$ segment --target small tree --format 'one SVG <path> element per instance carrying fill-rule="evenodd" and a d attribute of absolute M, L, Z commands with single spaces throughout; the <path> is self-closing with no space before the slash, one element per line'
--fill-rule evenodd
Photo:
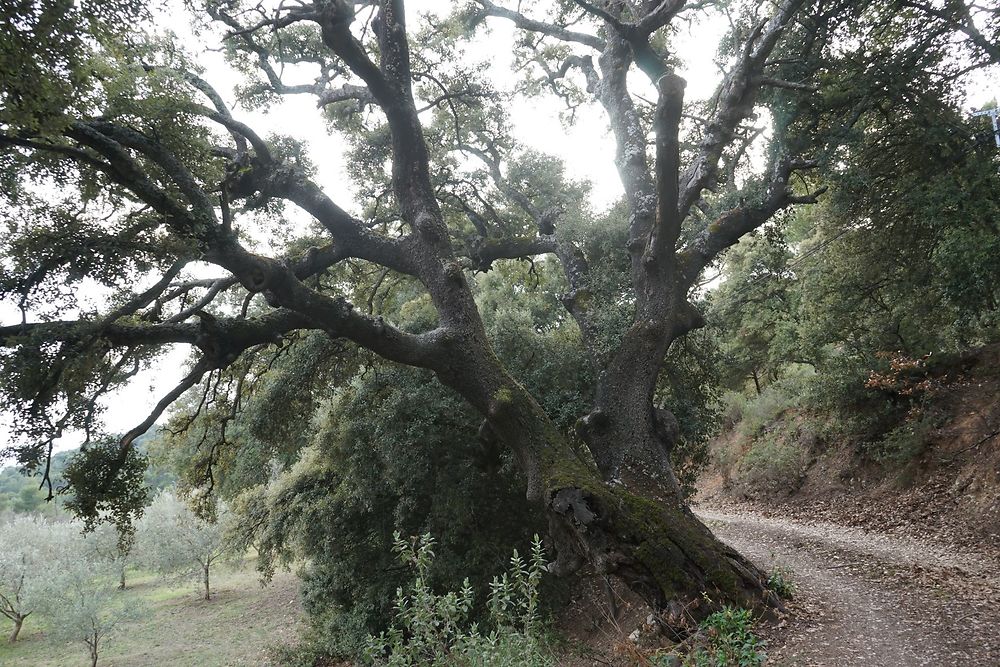
<path fill-rule="evenodd" d="M 84 545 L 84 551 L 87 557 L 100 563 L 106 563 L 113 568 L 118 584 L 118 589 L 123 591 L 126 587 L 126 568 L 135 560 L 135 539 L 133 534 L 124 535 L 112 524 L 105 523 L 99 525 L 91 532 L 86 535 Z"/>
<path fill-rule="evenodd" d="M 205 601 L 210 599 L 210 572 L 212 564 L 224 557 L 236 555 L 236 547 L 232 540 L 227 539 L 227 526 L 230 515 L 227 507 L 219 503 L 214 521 L 204 519 L 191 510 L 187 504 L 170 492 L 163 492 L 154 501 L 145 514 L 140 531 L 140 539 L 143 544 L 143 558 L 151 568 L 163 574 L 192 574 L 200 577 Z"/>
<path fill-rule="evenodd" d="M 80 545 L 76 550 L 72 550 L 72 557 L 64 559 L 58 572 L 53 578 L 53 591 L 44 608 L 51 619 L 52 632 L 55 637 L 69 641 L 81 641 L 87 645 L 91 667 L 96 667 L 100 649 L 105 647 L 110 638 L 120 630 L 123 623 L 138 616 L 140 608 L 135 600 L 126 598 L 118 593 L 118 571 L 115 564 L 88 557 L 88 546 Z"/>
<path fill-rule="evenodd" d="M 14 626 L 8 642 L 12 643 L 16 641 L 26 619 L 42 605 L 54 588 L 50 576 L 52 554 L 64 553 L 68 551 L 59 542 L 70 539 L 70 531 L 67 526 L 53 524 L 39 517 L 20 516 L 0 526 L 0 613 L 12 621 Z"/>

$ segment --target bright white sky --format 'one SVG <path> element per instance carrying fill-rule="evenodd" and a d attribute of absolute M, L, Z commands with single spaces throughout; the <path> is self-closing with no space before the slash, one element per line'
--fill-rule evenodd
<path fill-rule="evenodd" d="M 613 163 L 614 147 L 603 112 L 595 107 L 577 110 L 577 123 L 571 128 L 564 127 L 559 119 L 560 103 L 552 98 L 515 103 L 510 110 L 511 124 L 517 137 L 524 145 L 564 158 L 570 177 L 588 180 L 593 184 L 593 203 L 596 209 L 603 208 L 620 196 L 621 188 Z M 354 204 L 345 172 L 340 138 L 329 133 L 316 108 L 312 96 L 292 96 L 266 114 L 248 112 L 233 104 L 235 116 L 264 135 L 276 131 L 306 141 L 319 168 L 319 181 L 340 204 L 351 209 Z M 181 380 L 187 346 L 177 346 L 154 368 L 138 376 L 128 388 L 106 399 L 106 422 L 112 432 L 124 432 L 142 421 L 162 395 Z M 685 64 L 680 73 L 687 81 L 686 100 L 704 99 L 712 93 L 720 78 L 719 70 L 714 61 L 716 45 L 727 27 L 723 19 L 715 19 L 693 24 L 684 30 L 674 48 Z M 492 34 L 469 51 L 490 59 L 496 80 L 502 83 L 513 83 L 510 66 L 514 30 L 508 21 L 492 20 Z M 219 47 L 210 43 L 195 45 L 189 40 L 183 43 L 188 50 L 199 52 L 206 69 L 205 77 L 232 103 L 231 87 L 240 79 L 225 63 L 219 53 L 206 50 Z M 969 89 L 971 103 L 981 104 L 1000 92 L 997 82 L 982 78 Z M 410 25 L 416 25 L 416 12 L 443 12 L 453 8 L 453 3 L 436 0 L 409 3 Z M 177 7 L 165 22 L 179 35 L 191 34 L 181 9 Z M 17 323 L 20 319 L 18 311 L 10 303 L 0 303 L 0 323 Z M 82 439 L 78 436 L 68 435 L 62 439 L 59 449 L 76 447 Z M 8 439 L 9 426 L 0 418 L 0 443 Z M 206 271 L 209 276 L 222 275 L 217 271 Z"/>

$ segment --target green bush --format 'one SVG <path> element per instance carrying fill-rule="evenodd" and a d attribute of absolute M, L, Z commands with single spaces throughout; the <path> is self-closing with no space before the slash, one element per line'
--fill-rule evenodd
<path fill-rule="evenodd" d="M 830 417 L 832 436 L 855 442 L 857 453 L 879 459 L 882 440 L 903 421 L 916 403 L 912 397 L 877 390 L 868 385 L 873 373 L 886 373 L 889 369 L 889 361 L 885 356 L 853 357 L 842 355 L 829 360 L 807 389 L 805 403 L 814 411 L 826 414 Z"/>
<path fill-rule="evenodd" d="M 554 659 L 542 641 L 539 614 L 539 585 L 546 565 L 540 538 L 534 537 L 530 559 L 526 561 L 514 550 L 510 568 L 502 577 L 494 579 L 490 586 L 488 623 L 492 628 L 489 633 L 482 632 L 476 623 L 468 622 L 473 605 L 473 590 L 467 578 L 460 590 L 437 595 L 429 586 L 428 577 L 434 554 L 434 542 L 429 534 L 404 542 L 397 532 L 394 549 L 400 559 L 414 571 L 415 577 L 406 592 L 401 588 L 397 591 L 394 619 L 388 631 L 369 637 L 363 654 L 369 664 L 402 667 L 421 665 L 454 665 L 510 667 L 521 666 L 526 667 L 554 665 Z"/>
<path fill-rule="evenodd" d="M 725 433 L 731 431 L 741 423 L 748 401 L 747 397 L 740 392 L 732 391 L 726 391 L 720 399 L 721 407 L 722 428 Z"/>
<path fill-rule="evenodd" d="M 905 464 L 911 461 L 925 451 L 930 441 L 932 434 L 939 424 L 939 420 L 933 416 L 922 412 L 919 416 L 906 420 L 891 430 L 879 441 L 871 445 L 869 453 L 878 461 L 888 463 Z"/>
<path fill-rule="evenodd" d="M 790 577 L 790 572 L 786 568 L 778 566 L 772 569 L 767 580 L 767 587 L 772 591 L 782 598 L 789 599 L 793 597 L 796 587 L 795 583 Z"/>
<path fill-rule="evenodd" d="M 314 445 L 302 452 L 300 461 L 269 484 L 246 491 L 235 504 L 246 525 L 254 526 L 253 545 L 259 551 L 258 567 L 267 575 L 279 567 L 301 563 L 302 595 L 310 626 L 303 640 L 329 659 L 358 656 L 367 636 L 386 629 L 398 587 L 405 586 L 409 575 L 392 553 L 394 532 L 406 535 L 433 533 L 438 539 L 428 576 L 430 585 L 441 590 L 459 590 L 466 575 L 475 589 L 485 588 L 513 545 L 528 545 L 531 535 L 545 528 L 543 519 L 525 497 L 523 481 L 506 452 L 483 441 L 475 434 L 481 419 L 428 373 L 399 367 L 379 367 L 340 393 L 315 423 Z M 487 614 L 485 599 L 478 599 L 469 617 L 478 620 Z"/>
<path fill-rule="evenodd" d="M 741 435 L 748 438 L 755 437 L 776 420 L 786 411 L 800 404 L 806 379 L 799 377 L 794 377 L 781 380 L 770 385 L 759 395 L 746 401 L 741 410 L 741 418 L 737 427 Z"/>
<path fill-rule="evenodd" d="M 805 454 L 796 442 L 788 442 L 787 435 L 778 430 L 765 434 L 755 441 L 738 465 L 735 476 L 735 482 L 747 493 L 762 493 L 767 494 L 788 493 L 798 488 L 805 466 Z"/>

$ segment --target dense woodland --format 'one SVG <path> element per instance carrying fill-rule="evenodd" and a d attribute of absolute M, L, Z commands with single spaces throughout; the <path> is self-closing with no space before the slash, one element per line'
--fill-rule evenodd
<path fill-rule="evenodd" d="M 763 654 L 745 627 L 751 617 L 785 611 L 781 580 L 715 537 L 688 506 L 707 470 L 722 471 L 728 491 L 757 499 L 794 492 L 822 451 L 837 449 L 875 476 L 918 475 L 919 461 L 952 414 L 942 397 L 1000 337 L 1000 153 L 989 117 L 969 112 L 997 106 L 980 89 L 1000 73 L 1000 9 L 963 0 L 844 0 L 459 3 L 425 14 L 399 0 L 264 3 L 235 0 L 177 3 L 195 37 L 179 37 L 164 28 L 164 7 L 137 1 L 39 2 L 3 4 L 0 31 L 0 301 L 0 393 L 14 430 L 0 454 L 13 465 L 0 471 L 1 552 L 11 553 L 16 531 L 40 530 L 75 554 L 110 529 L 122 582 L 132 547 L 137 569 L 165 573 L 200 569 L 206 599 L 212 560 L 248 554 L 264 582 L 289 568 L 298 574 L 308 630 L 271 658 L 284 664 L 560 664 L 569 653 L 557 621 L 594 580 L 651 612 L 669 645 L 627 655 L 625 664 L 759 664 Z M 622 197 L 607 208 L 593 205 L 590 183 L 570 178 L 562 158 L 517 141 L 508 108 L 557 100 L 568 128 L 584 110 L 602 112 L 617 151 L 577 159 L 614 161 Z M 125 435 L 104 427 L 107 399 L 178 344 L 191 349 L 183 378 Z M 325 156 L 291 136 L 257 134 L 249 119 L 279 112 L 289 96 L 309 96 L 346 161 L 349 183 L 324 183 L 318 176 Z M 719 87 L 710 98 L 687 100 L 675 41 L 700 25 L 728 25 L 725 37 L 698 55 L 720 67 Z M 176 552 L 178 515 L 226 547 L 194 561 Z M 188 39 L 221 50 L 238 80 L 212 80 Z M 514 71 L 497 78 L 488 61 L 497 47 L 513 52 Z M 10 597 L 11 564 L 0 555 L 0 603 Z M 53 453 L 70 432 L 85 440 L 77 451 Z M 514 42 L 500 46 L 490 29 L 513 25 Z M 108 600 L 122 619 L 142 613 Z"/>

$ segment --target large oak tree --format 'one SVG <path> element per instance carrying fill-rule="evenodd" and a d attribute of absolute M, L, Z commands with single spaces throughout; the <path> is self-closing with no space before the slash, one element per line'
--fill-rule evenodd
<path fill-rule="evenodd" d="M 527 495 L 546 514 L 560 572 L 587 566 L 618 577 L 657 606 L 708 595 L 716 601 L 758 602 L 765 593 L 760 573 L 701 524 L 685 505 L 669 461 L 677 427 L 668 407 L 653 403 L 662 362 L 670 344 L 704 322 L 691 300 L 704 271 L 726 249 L 792 205 L 813 203 L 823 190 L 809 173 L 874 101 L 843 94 L 843 80 L 833 76 L 834 96 L 816 110 L 831 64 L 872 67 L 869 37 L 900 34 L 899 51 L 918 55 L 960 33 L 992 44 L 989 36 L 950 13 L 927 30 L 905 33 L 932 9 L 805 0 L 717 5 L 733 27 L 720 53 L 725 72 L 713 98 L 687 105 L 672 42 L 679 25 L 715 5 L 674 0 L 554 2 L 519 10 L 481 0 L 410 27 L 402 0 L 283 2 L 271 8 L 233 0 L 197 6 L 208 31 L 221 30 L 229 57 L 251 80 L 242 90 L 246 102 L 266 103 L 283 95 L 311 95 L 350 142 L 361 216 L 350 214 L 318 180 L 301 147 L 281 137 L 262 137 L 226 105 L 222 96 L 167 39 L 142 39 L 126 27 L 145 15 L 140 2 L 71 3 L 54 1 L 17 5 L 3 34 L 2 178 L 8 214 L 0 294 L 20 307 L 23 321 L 1 328 L 6 396 L 19 408 L 20 460 L 37 465 L 67 428 L 99 434 L 99 398 L 128 380 L 166 344 L 189 344 L 196 356 L 185 378 L 104 457 L 69 477 L 84 508 L 97 514 L 127 489 L 116 478 L 134 443 L 184 392 L 301 331 L 320 331 L 398 363 L 428 369 L 483 415 L 482 435 L 510 449 L 525 479 Z M 569 184 L 521 154 L 505 129 L 504 99 L 466 52 L 465 39 L 494 22 L 512 22 L 519 36 L 512 48 L 532 94 L 554 93 L 572 108 L 593 102 L 607 114 L 623 191 L 620 255 L 626 280 L 612 288 L 589 268 L 603 261 L 560 226 L 572 198 L 556 196 Z M 582 456 L 491 348 L 474 297 L 475 275 L 499 261 L 543 256 L 560 265 L 567 286 L 562 302 L 580 332 L 596 377 L 591 410 L 579 416 L 576 433 L 588 450 Z M 411 332 L 348 300 L 342 281 L 324 279 L 346 264 L 374 268 L 373 291 L 390 275 L 419 284 L 434 309 L 434 327 Z M 307 214 L 317 230 L 276 250 L 296 207 Z M 842 34 L 841 27 L 864 11 L 872 14 L 871 35 Z M 103 287 L 105 305 L 94 309 L 78 296 L 81 285 Z M 184 269 L 198 261 L 225 273 L 213 279 L 191 279 Z M 608 326 L 608 308 L 627 313 L 616 326 Z"/>

